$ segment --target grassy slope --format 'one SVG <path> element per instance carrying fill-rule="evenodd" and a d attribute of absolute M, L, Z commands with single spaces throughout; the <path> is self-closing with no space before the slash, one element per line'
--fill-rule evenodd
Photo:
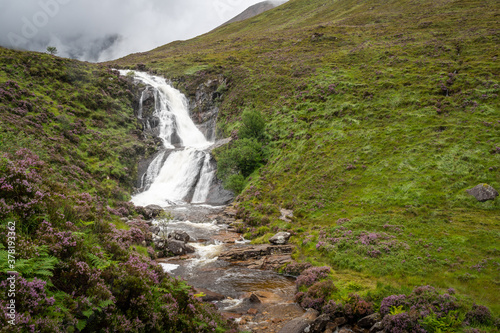
<path fill-rule="evenodd" d="M 228 78 L 228 89 L 223 98 L 218 126 L 225 135 L 238 126 L 239 115 L 245 108 L 262 110 L 268 120 L 268 131 L 272 138 L 272 156 L 239 198 L 242 215 L 253 224 L 272 224 L 282 228 L 300 228 L 302 240 L 310 233 L 310 242 L 302 247 L 300 256 L 305 260 L 332 264 L 340 281 L 356 281 L 362 289 L 381 281 L 410 286 L 429 283 L 442 287 L 452 287 L 499 312 L 498 257 L 500 201 L 478 203 L 464 191 L 483 182 L 500 189 L 500 128 L 498 44 L 498 4 L 494 1 L 344 1 L 292 0 L 285 5 L 246 21 L 229 25 L 189 41 L 172 43 L 149 52 L 132 55 L 113 63 L 125 66 L 143 63 L 149 68 L 172 78 L 180 77 L 189 82 L 219 72 Z M 336 223 L 338 218 L 350 218 L 343 226 L 359 237 L 361 232 L 388 233 L 400 244 L 372 258 L 366 252 L 382 247 L 379 241 L 362 248 L 352 239 L 341 246 L 328 240 L 340 232 Z M 293 208 L 296 216 L 291 225 L 278 221 L 280 207 Z M 316 251 L 317 240 L 327 243 Z M 471 268 L 486 259 L 484 267 Z"/>
<path fill-rule="evenodd" d="M 139 140 L 136 120 L 133 113 L 133 83 L 105 67 L 33 52 L 21 52 L 0 48 L 0 280 L 3 286 L 0 291 L 0 332 L 102 332 L 109 329 L 115 332 L 213 332 L 218 324 L 217 332 L 223 332 L 225 323 L 210 309 L 194 297 L 190 286 L 179 280 L 172 279 L 150 258 L 155 256 L 148 226 L 143 221 L 125 225 L 119 218 L 136 214 L 129 201 L 139 157 L 155 149 L 153 139 Z M 6 287 L 7 272 L 13 270 L 19 273 L 16 284 L 16 326 L 11 325 L 6 305 L 12 298 Z M 15 250 L 15 268 L 9 266 L 13 245 Z"/>

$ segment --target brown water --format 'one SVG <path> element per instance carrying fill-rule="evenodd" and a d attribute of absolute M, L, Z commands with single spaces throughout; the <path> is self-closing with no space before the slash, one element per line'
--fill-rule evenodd
<path fill-rule="evenodd" d="M 268 328 L 259 331 L 274 332 L 276 326 L 281 322 L 285 315 L 296 316 L 300 315 L 303 311 L 296 305 L 292 303 L 295 292 L 295 283 L 293 279 L 278 274 L 272 271 L 249 268 L 218 259 L 218 255 L 229 248 L 246 246 L 246 242 L 242 241 L 241 235 L 227 231 L 227 226 L 208 223 L 173 222 L 168 225 L 168 232 L 176 230 L 185 231 L 192 237 L 191 245 L 195 247 L 196 252 L 192 255 L 181 258 L 172 258 L 158 260 L 169 274 L 182 278 L 196 288 L 201 288 L 225 296 L 224 300 L 213 302 L 220 311 L 238 319 L 244 329 L 256 329 L 261 326 Z M 248 297 L 253 293 L 260 298 L 260 302 L 251 302 Z M 246 313 L 251 309 L 258 312 L 250 316 Z"/>

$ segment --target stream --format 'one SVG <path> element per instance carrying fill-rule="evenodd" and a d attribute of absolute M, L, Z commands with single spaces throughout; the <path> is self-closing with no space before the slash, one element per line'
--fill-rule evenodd
<path fill-rule="evenodd" d="M 220 254 L 229 249 L 249 246 L 242 236 L 230 230 L 228 225 L 220 224 L 209 218 L 222 212 L 225 206 L 216 204 L 219 198 L 227 195 L 216 178 L 216 164 L 209 150 L 215 142 L 208 141 L 189 116 L 188 103 L 184 95 L 168 84 L 164 78 L 134 71 L 134 79 L 146 86 L 140 100 L 138 118 L 144 121 L 146 128 L 154 130 L 163 143 L 163 148 L 154 156 L 146 170 L 141 176 L 141 191 L 131 198 L 136 206 L 159 205 L 175 218 L 168 223 L 167 232 L 182 231 L 190 235 L 190 244 L 195 250 L 194 254 L 157 260 L 168 274 L 185 279 L 189 284 L 204 292 L 214 293 L 215 297 L 211 301 L 226 317 L 235 319 L 242 329 L 264 332 L 276 332 L 280 322 L 288 317 L 299 316 L 304 312 L 293 301 L 295 290 L 294 280 L 280 275 L 270 270 L 251 269 L 243 265 L 218 259 Z M 154 91 L 154 122 L 143 118 L 143 103 L 148 89 Z M 121 75 L 131 75 L 129 70 L 120 70 Z"/>

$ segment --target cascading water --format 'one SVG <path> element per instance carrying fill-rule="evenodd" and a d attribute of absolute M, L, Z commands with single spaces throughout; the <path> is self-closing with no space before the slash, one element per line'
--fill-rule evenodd
<path fill-rule="evenodd" d="M 155 107 L 154 116 L 159 119 L 159 132 L 158 137 L 162 140 L 165 150 L 158 155 L 150 164 L 141 184 L 146 190 L 132 198 L 133 203 L 139 206 L 155 204 L 163 207 L 188 203 L 202 203 L 206 201 L 215 171 L 210 161 L 210 152 L 203 151 L 214 143 L 207 140 L 193 122 L 189 115 L 187 100 L 182 93 L 166 83 L 166 79 L 135 71 L 134 77 L 154 89 Z M 143 108 L 142 104 L 144 97 L 144 92 L 141 96 L 139 109 L 141 118 L 143 115 Z M 164 157 L 167 150 L 171 150 L 165 161 Z M 125 75 L 130 71 L 122 70 L 121 74 Z"/>

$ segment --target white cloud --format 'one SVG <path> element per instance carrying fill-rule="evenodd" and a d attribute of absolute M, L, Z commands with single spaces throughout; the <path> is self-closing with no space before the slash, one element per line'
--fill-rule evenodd
<path fill-rule="evenodd" d="M 131 53 L 146 51 L 175 40 L 188 39 L 209 31 L 235 16 L 250 6 L 261 1 L 258 0 L 124 0 L 0 0 L 0 45 L 7 47 L 43 51 L 50 45 L 57 47 L 60 56 L 71 57 L 91 61 L 102 61 L 117 58 Z"/>

